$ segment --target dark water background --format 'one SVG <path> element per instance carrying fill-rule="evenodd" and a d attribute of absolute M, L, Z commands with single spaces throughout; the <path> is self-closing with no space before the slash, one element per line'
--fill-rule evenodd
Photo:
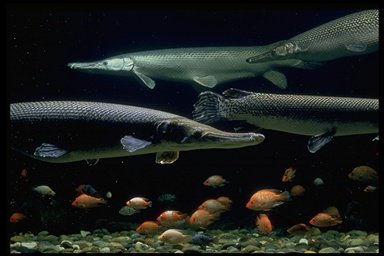
<path fill-rule="evenodd" d="M 331 205 L 338 207 L 342 215 L 348 217 L 343 224 L 332 228 L 341 231 L 356 229 L 374 231 L 378 229 L 378 193 L 362 193 L 365 186 L 348 179 L 347 175 L 355 166 L 368 165 L 378 170 L 378 143 L 371 141 L 374 135 L 337 137 L 316 154 L 308 153 L 306 146 L 308 137 L 264 130 L 265 140 L 262 144 L 248 148 L 225 150 L 199 150 L 181 153 L 178 161 L 171 165 L 156 165 L 154 154 L 122 158 L 102 159 L 96 166 L 89 166 L 84 162 L 53 164 L 38 161 L 9 150 L 7 157 L 7 215 L 19 210 L 29 216 L 27 221 L 8 226 L 10 231 L 36 231 L 47 230 L 56 234 L 77 232 L 81 229 L 95 229 L 112 222 L 140 222 L 154 219 L 165 209 L 179 210 L 191 214 L 205 199 L 228 196 L 234 201 L 231 211 L 222 215 L 221 220 L 211 226 L 220 228 L 254 227 L 256 212 L 246 209 L 245 204 L 254 192 L 262 188 L 289 190 L 294 184 L 302 184 L 307 190 L 304 197 L 281 205 L 270 212 L 270 218 L 276 228 L 285 228 L 300 222 L 307 223 L 311 217 Z M 189 84 L 157 80 L 155 90 L 149 90 L 132 77 L 118 77 L 87 74 L 71 70 L 65 65 L 69 62 L 97 60 L 124 53 L 156 49 L 184 47 L 263 45 L 288 38 L 329 21 L 370 7 L 355 6 L 284 8 L 261 5 L 203 8 L 195 6 L 100 6 L 86 7 L 59 5 L 19 5 L 8 5 L 7 16 L 7 99 L 9 103 L 28 101 L 55 100 L 84 100 L 120 103 L 152 108 L 190 117 L 199 92 Z M 230 87 L 259 92 L 310 94 L 379 98 L 378 52 L 365 56 L 344 58 L 332 61 L 315 70 L 284 69 L 290 87 L 282 91 L 261 76 L 218 85 L 212 90 L 219 93 Z M 76 196 L 75 188 L 81 184 L 90 184 L 101 193 L 112 191 L 113 196 L 108 206 L 87 210 L 73 208 L 70 204 Z M 117 212 L 132 196 L 144 196 L 153 200 L 153 207 L 133 216 L 122 216 Z M 230 182 L 224 187 L 215 189 L 201 185 L 203 181 L 212 174 L 221 174 Z M 43 198 L 31 191 L 32 187 L 45 184 L 50 186 L 57 194 L 53 199 Z M 298 170 L 293 183 L 281 183 L 281 177 L 285 169 L 292 165 Z M 154 200 L 162 193 L 176 194 L 177 200 L 173 203 L 159 203 Z M 311 181 L 320 176 L 326 185 L 316 188 Z M 28 181 L 20 177 L 20 172 L 25 167 L 28 172 Z"/>

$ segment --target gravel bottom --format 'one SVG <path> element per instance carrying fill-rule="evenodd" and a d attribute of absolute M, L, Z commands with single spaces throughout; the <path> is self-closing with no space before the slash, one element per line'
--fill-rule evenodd
<path fill-rule="evenodd" d="M 368 233 L 364 231 L 354 230 L 345 233 L 331 230 L 321 233 L 320 231 L 315 234 L 300 236 L 286 235 L 288 236 L 279 236 L 274 232 L 267 235 L 261 234 L 254 230 L 243 229 L 229 230 L 208 230 L 201 232 L 215 239 L 206 245 L 198 245 L 189 243 L 172 245 L 158 240 L 158 235 L 152 236 L 142 235 L 134 231 L 125 231 L 110 233 L 105 229 L 98 229 L 91 232 L 87 231 L 82 231 L 78 234 L 69 234 L 57 236 L 50 234 L 46 231 L 42 231 L 37 234 L 27 233 L 22 233 L 15 235 L 10 238 L 10 253 L 31 253 L 35 252 L 48 253 L 168 253 L 296 253 L 379 253 L 379 233 Z M 185 231 L 192 234 L 199 233 L 196 231 Z"/>

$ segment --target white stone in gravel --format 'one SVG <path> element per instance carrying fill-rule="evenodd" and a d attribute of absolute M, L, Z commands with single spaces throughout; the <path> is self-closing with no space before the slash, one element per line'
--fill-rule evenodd
<path fill-rule="evenodd" d="M 88 231 L 85 231 L 81 230 L 80 233 L 82 237 L 84 237 L 92 233 Z"/>
<path fill-rule="evenodd" d="M 346 248 L 344 252 L 347 253 L 364 253 L 365 251 L 363 247 L 359 246 L 355 247 L 352 247 Z"/>
<path fill-rule="evenodd" d="M 263 245 L 267 243 L 267 241 L 263 240 L 258 241 Z"/>
<path fill-rule="evenodd" d="M 23 242 L 22 241 L 21 246 L 27 247 L 29 249 L 33 249 L 37 247 L 37 243 L 35 242 Z"/>
<path fill-rule="evenodd" d="M 21 246 L 21 243 L 20 242 L 16 242 L 12 244 L 11 243 L 10 248 L 19 247 Z"/>
<path fill-rule="evenodd" d="M 75 250 L 80 250 L 80 246 L 76 244 L 75 244 L 71 246 L 73 247 L 72 248 Z"/>
<path fill-rule="evenodd" d="M 339 252 L 334 249 L 335 248 L 330 247 L 326 247 L 318 251 L 318 253 L 337 253 Z"/>
<path fill-rule="evenodd" d="M 100 253 L 110 253 L 110 248 L 106 247 L 104 247 L 98 250 L 100 250 Z"/>
<path fill-rule="evenodd" d="M 135 243 L 135 250 L 140 251 L 138 252 L 143 252 L 151 247 L 146 244 L 143 243 L 139 241 Z"/>
<path fill-rule="evenodd" d="M 304 238 L 303 238 L 299 240 L 299 244 L 304 244 L 308 245 L 308 240 Z"/>
<path fill-rule="evenodd" d="M 180 250 L 177 250 L 173 253 L 178 253 L 179 255 L 179 253 L 183 254 L 184 252 Z"/>

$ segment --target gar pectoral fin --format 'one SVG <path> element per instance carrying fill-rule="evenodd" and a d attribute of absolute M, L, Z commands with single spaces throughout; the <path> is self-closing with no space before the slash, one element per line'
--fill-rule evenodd
<path fill-rule="evenodd" d="M 367 49 L 367 45 L 362 42 L 353 42 L 353 43 L 345 45 L 346 49 L 353 52 L 363 52 Z"/>
<path fill-rule="evenodd" d="M 41 143 L 43 144 L 35 149 L 34 156 L 43 157 L 48 157 L 57 158 L 67 153 L 68 153 L 68 151 L 64 149 L 62 149 L 52 144 L 45 143 Z"/>
<path fill-rule="evenodd" d="M 99 161 L 99 158 L 95 159 L 89 159 L 85 160 L 88 166 L 92 166 L 96 165 Z"/>
<path fill-rule="evenodd" d="M 176 161 L 179 157 L 179 151 L 167 151 L 165 152 L 160 152 L 156 153 L 156 163 L 159 164 L 171 164 Z"/>
<path fill-rule="evenodd" d="M 286 89 L 287 87 L 287 80 L 284 74 L 280 72 L 273 70 L 271 70 L 264 73 L 263 76 L 265 78 L 277 86 L 281 89 Z"/>
<path fill-rule="evenodd" d="M 371 140 L 373 141 L 379 141 L 379 135 L 376 136 L 376 137 Z"/>
<path fill-rule="evenodd" d="M 319 135 L 316 135 L 310 138 L 307 145 L 308 149 L 311 153 L 315 153 L 316 152 L 325 145 L 331 141 L 334 136 L 337 130 L 333 129 L 331 130 Z"/>
<path fill-rule="evenodd" d="M 153 89 L 154 88 L 156 84 L 154 80 L 147 76 L 141 73 L 135 69 L 133 69 L 134 74 L 148 87 L 151 89 Z"/>
<path fill-rule="evenodd" d="M 130 136 L 124 136 L 120 141 L 123 146 L 123 148 L 130 152 L 134 152 L 138 150 L 146 147 L 151 144 L 151 142 L 135 138 L 136 137 Z"/>
<path fill-rule="evenodd" d="M 197 83 L 203 86 L 210 88 L 212 88 L 216 86 L 218 82 L 215 76 L 209 75 L 210 76 L 199 77 L 197 76 L 193 77 L 193 80 Z"/>

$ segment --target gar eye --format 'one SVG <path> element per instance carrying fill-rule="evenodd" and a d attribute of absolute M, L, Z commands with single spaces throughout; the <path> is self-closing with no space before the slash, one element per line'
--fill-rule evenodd
<path fill-rule="evenodd" d="M 106 65 L 104 66 L 108 65 L 108 62 L 107 61 L 103 61 L 103 65 Z"/>

